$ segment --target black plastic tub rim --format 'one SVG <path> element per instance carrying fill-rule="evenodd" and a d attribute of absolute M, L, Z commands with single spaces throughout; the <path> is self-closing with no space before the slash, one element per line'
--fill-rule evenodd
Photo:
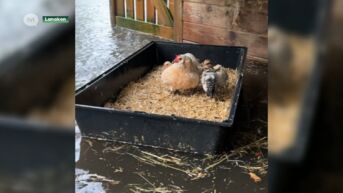
<path fill-rule="evenodd" d="M 212 126 L 231 127 L 233 124 L 238 101 L 240 94 L 242 85 L 243 75 L 243 71 L 245 63 L 245 59 L 247 54 L 247 48 L 240 46 L 234 46 L 212 45 L 200 44 L 182 43 L 182 45 L 191 46 L 205 46 L 225 48 L 236 48 L 240 50 L 239 58 L 236 64 L 236 72 L 238 77 L 235 83 L 234 95 L 231 99 L 231 107 L 228 113 L 228 118 L 221 122 L 217 121 L 213 121 L 182 117 L 173 115 L 165 115 L 150 113 L 142 112 L 140 111 L 122 110 L 115 109 L 102 106 L 95 106 L 83 104 L 76 104 L 77 107 L 83 108 L 87 108 L 98 111 L 105 111 L 115 113 L 124 113 L 128 115 L 138 115 L 149 119 L 153 118 L 156 119 L 183 121 L 186 121 L 201 124 L 207 124 Z M 76 92 L 76 96 L 81 93 L 88 88 L 94 85 L 104 77 L 108 75 L 114 71 L 128 63 L 128 61 L 132 59 L 144 51 L 151 46 L 158 44 L 163 45 L 163 44 L 174 45 L 180 45 L 181 43 L 172 42 L 164 41 L 152 41 L 136 51 L 132 54 L 125 58 L 109 69 L 97 77 L 78 89 Z M 163 64 L 154 64 L 158 66 Z"/>
<path fill-rule="evenodd" d="M 111 113 L 120 113 L 125 114 L 128 116 L 139 116 L 148 119 L 170 120 L 172 120 L 186 122 L 190 122 L 194 123 L 211 125 L 215 126 L 228 127 L 229 127 L 233 124 L 230 121 L 230 119 L 223 122 L 208 121 L 208 120 L 195 119 L 183 117 L 172 115 L 165 115 L 148 113 L 140 111 L 120 110 L 112 108 L 106 107 L 102 107 L 86 105 L 79 104 L 75 105 L 80 108 L 86 108 L 95 111 L 105 111 Z"/>

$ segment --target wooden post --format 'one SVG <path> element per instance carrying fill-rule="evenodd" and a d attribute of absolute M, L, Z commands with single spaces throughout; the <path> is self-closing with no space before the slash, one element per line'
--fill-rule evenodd
<path fill-rule="evenodd" d="M 112 27 L 114 27 L 116 24 L 116 18 L 117 12 L 116 14 L 117 10 L 116 3 L 117 0 L 109 0 L 110 7 L 109 5 L 110 11 L 110 18 Z"/>
<path fill-rule="evenodd" d="M 182 42 L 183 38 L 183 4 L 183 0 L 175 0 L 174 5 L 174 31 L 174 40 L 177 42 Z"/>
<path fill-rule="evenodd" d="M 170 12 L 167 7 L 165 2 L 162 0 L 154 0 L 154 4 L 156 9 L 158 10 L 158 14 L 160 14 L 159 20 L 161 20 L 161 22 L 158 21 L 157 23 L 155 20 L 155 23 L 167 25 L 165 26 L 173 26 L 173 18 Z M 157 18 L 157 14 L 155 14 L 156 16 Z"/>

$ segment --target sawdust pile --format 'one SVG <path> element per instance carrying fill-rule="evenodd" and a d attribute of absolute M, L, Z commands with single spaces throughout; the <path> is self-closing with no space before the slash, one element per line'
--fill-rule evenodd
<path fill-rule="evenodd" d="M 131 82 L 121 91 L 115 101 L 110 100 L 104 105 L 107 107 L 123 110 L 138 111 L 155 114 L 164 115 L 173 115 L 188 118 L 198 119 L 212 121 L 222 122 L 228 118 L 231 107 L 231 100 L 233 96 L 238 76 L 236 70 L 232 69 L 227 69 L 228 77 L 228 88 L 216 91 L 214 98 L 208 97 L 201 87 L 201 85 L 196 89 L 191 91 L 174 94 L 170 93 L 165 86 L 161 83 L 160 78 L 163 68 L 162 66 L 158 66 L 139 80 Z"/>

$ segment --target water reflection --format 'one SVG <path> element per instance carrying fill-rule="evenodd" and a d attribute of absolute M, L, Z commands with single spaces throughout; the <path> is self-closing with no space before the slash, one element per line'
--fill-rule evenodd
<path fill-rule="evenodd" d="M 96 182 L 88 181 L 91 179 L 92 175 L 87 171 L 81 169 L 77 169 L 76 167 L 75 174 L 76 178 L 76 182 L 79 182 L 74 186 L 76 187 L 75 192 L 81 193 L 94 192 L 101 193 L 105 193 L 105 191 L 103 187 L 101 182 Z"/>
<path fill-rule="evenodd" d="M 110 68 L 148 43 L 152 40 L 157 40 L 159 38 L 140 33 L 123 28 L 117 27 L 112 28 L 110 23 L 109 4 L 108 0 L 99 0 L 95 1 L 89 0 L 76 0 L 76 78 L 76 89 L 80 87 Z"/>

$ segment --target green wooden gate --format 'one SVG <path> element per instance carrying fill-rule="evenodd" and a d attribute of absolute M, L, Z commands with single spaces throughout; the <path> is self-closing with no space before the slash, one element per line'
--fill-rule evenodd
<path fill-rule="evenodd" d="M 181 41 L 182 39 L 182 0 L 111 0 L 111 14 L 112 23 L 116 25 L 151 34 L 165 38 L 169 39 L 173 39 L 177 41 Z"/>

